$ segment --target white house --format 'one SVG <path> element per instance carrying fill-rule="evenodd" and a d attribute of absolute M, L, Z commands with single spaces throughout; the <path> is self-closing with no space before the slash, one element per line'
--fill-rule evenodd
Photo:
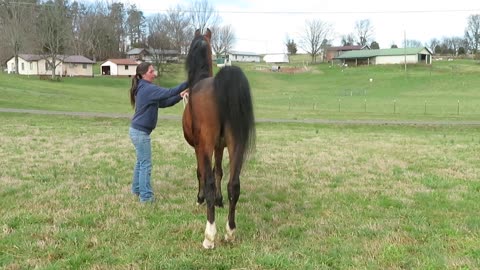
<path fill-rule="evenodd" d="M 263 60 L 267 63 L 289 63 L 289 58 L 287 54 L 281 53 L 283 54 L 268 54 L 264 56 Z"/>
<path fill-rule="evenodd" d="M 101 64 L 101 74 L 103 75 L 122 76 L 127 76 L 129 77 L 134 76 L 136 72 L 136 68 L 138 64 L 134 59 L 108 59 L 108 60 Z"/>
<path fill-rule="evenodd" d="M 252 52 L 245 52 L 235 51 L 231 51 L 228 55 L 227 59 L 228 59 L 232 62 L 260 62 L 260 55 L 257 54 Z"/>
<path fill-rule="evenodd" d="M 95 62 L 81 55 L 57 55 L 55 72 L 57 76 L 93 76 L 93 65 Z M 18 72 L 22 75 L 52 75 L 52 69 L 49 63 L 51 62 L 51 58 L 43 55 L 29 54 L 18 54 Z M 15 57 L 13 57 L 7 61 L 7 73 L 14 73 L 16 69 L 15 64 Z"/>
<path fill-rule="evenodd" d="M 415 64 L 419 63 L 428 64 L 432 64 L 432 52 L 427 47 L 419 47 L 415 48 L 399 48 L 387 49 L 365 50 L 348 51 L 334 58 L 341 61 L 346 64 L 357 66 L 358 65 L 368 65 L 391 64 Z"/>

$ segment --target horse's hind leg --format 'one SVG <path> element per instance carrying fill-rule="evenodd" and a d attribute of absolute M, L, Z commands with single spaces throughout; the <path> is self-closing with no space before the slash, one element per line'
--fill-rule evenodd
<path fill-rule="evenodd" d="M 197 155 L 197 174 L 198 186 L 197 201 L 197 205 L 201 205 L 203 204 L 205 200 L 205 195 L 204 188 L 205 184 L 203 176 L 202 178 L 201 167 L 202 165 L 198 156 L 197 150 L 195 150 L 195 151 Z"/>
<path fill-rule="evenodd" d="M 215 163 L 213 171 L 214 171 L 215 179 L 216 192 L 215 193 L 215 205 L 219 207 L 223 207 L 223 198 L 221 190 L 221 182 L 223 175 L 222 163 L 224 146 L 222 143 L 218 143 L 215 148 L 214 159 L 215 157 Z"/>
<path fill-rule="evenodd" d="M 234 234 L 236 229 L 235 217 L 236 205 L 238 201 L 240 194 L 240 174 L 243 161 L 238 156 L 238 150 L 234 146 L 228 145 L 229 154 L 230 160 L 230 176 L 227 188 L 228 188 L 229 210 L 228 216 L 228 220 L 226 226 L 225 241 L 232 241 L 236 238 Z"/>

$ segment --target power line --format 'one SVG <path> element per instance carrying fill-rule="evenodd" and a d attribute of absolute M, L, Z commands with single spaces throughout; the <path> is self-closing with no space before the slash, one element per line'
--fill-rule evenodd
<path fill-rule="evenodd" d="M 459 13 L 476 12 L 480 12 L 480 6 L 479 8 L 463 9 L 433 9 L 411 10 L 383 10 L 375 11 L 371 10 L 359 11 L 250 11 L 228 10 L 218 10 L 217 12 L 221 14 L 248 14 L 271 15 L 313 15 L 317 14 L 322 15 L 351 14 L 412 14 L 419 13 L 417 14 L 428 13 Z M 36 3 L 26 2 L 5 2 L 2 4 L 11 5 L 37 5 Z M 160 9 L 144 8 L 143 11 L 160 12 L 165 12 L 170 11 L 165 9 Z M 191 13 L 196 12 L 202 13 L 203 12 L 211 12 L 209 11 L 201 11 L 189 9 L 184 9 L 183 12 Z M 40 5 L 46 5 L 45 3 Z"/>

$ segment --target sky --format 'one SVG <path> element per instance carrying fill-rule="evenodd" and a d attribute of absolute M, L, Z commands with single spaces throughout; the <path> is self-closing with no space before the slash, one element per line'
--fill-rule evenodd
<path fill-rule="evenodd" d="M 411 40 L 418 40 L 423 44 L 427 43 L 433 38 L 441 39 L 445 37 L 463 37 L 469 15 L 480 14 L 480 0 L 459 0 L 451 2 L 426 0 L 420 1 L 409 0 L 395 1 L 366 0 L 362 1 L 346 0 L 295 0 L 291 1 L 269 0 L 209 0 L 210 4 L 218 11 L 222 21 L 221 25 L 232 25 L 237 40 L 232 50 L 244 52 L 252 52 L 260 54 L 269 53 L 285 53 L 287 37 L 294 40 L 298 48 L 301 36 L 305 33 L 307 20 L 320 20 L 332 25 L 333 32 L 332 37 L 332 46 L 340 46 L 341 36 L 354 32 L 355 22 L 364 19 L 369 19 L 373 29 L 373 39 L 378 42 L 381 48 L 389 48 L 393 43 L 402 48 L 404 38 Z M 180 5 L 186 8 L 190 5 L 191 0 L 169 0 L 165 1 L 151 0 L 126 0 L 125 3 L 134 4 L 147 16 L 154 13 L 161 13 L 170 8 Z"/>

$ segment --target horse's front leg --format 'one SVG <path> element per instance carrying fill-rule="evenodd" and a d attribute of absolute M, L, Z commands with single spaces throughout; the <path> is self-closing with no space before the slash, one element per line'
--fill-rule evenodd
<path fill-rule="evenodd" d="M 215 180 L 212 169 L 212 161 L 211 157 L 213 153 L 213 148 L 212 151 L 198 151 L 197 159 L 199 164 L 201 179 L 203 180 L 199 181 L 204 183 L 204 193 L 207 206 L 207 220 L 205 232 L 205 238 L 203 242 L 203 248 L 210 249 L 214 248 L 214 243 L 216 234 L 215 215 Z"/>

